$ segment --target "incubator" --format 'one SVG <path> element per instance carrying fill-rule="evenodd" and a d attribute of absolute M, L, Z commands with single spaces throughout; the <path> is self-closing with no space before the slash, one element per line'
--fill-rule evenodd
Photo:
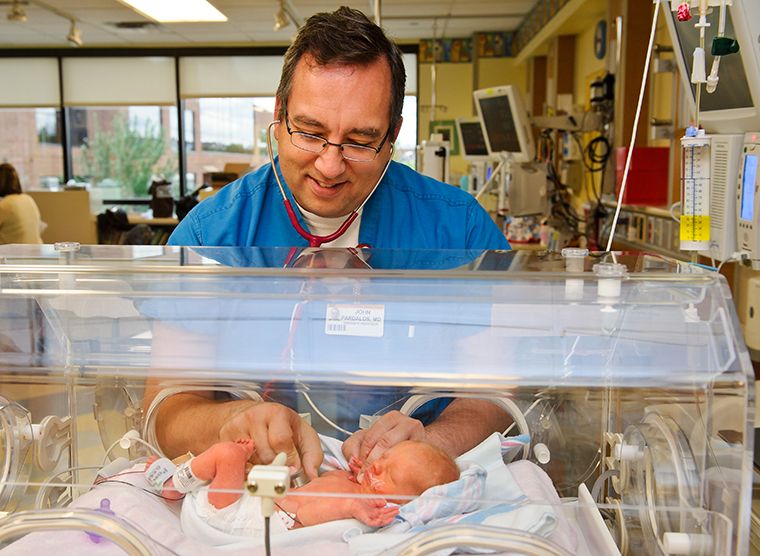
<path fill-rule="evenodd" d="M 322 434 L 326 464 L 341 466 L 341 440 L 391 410 L 416 415 L 436 404 L 484 398 L 509 415 L 511 424 L 456 459 L 461 477 L 399 502 L 391 525 L 370 526 L 355 515 L 311 526 L 271 525 L 271 551 L 277 554 L 444 554 L 476 550 L 513 554 L 684 554 L 745 555 L 749 549 L 754 399 L 752 369 L 726 283 L 720 275 L 647 253 L 594 256 L 577 249 L 565 253 L 141 247 L 56 245 L 0 247 L 0 511 L 0 554 L 168 554 L 265 553 L 270 539 L 211 530 L 214 520 L 190 504 L 197 491 L 178 501 L 165 500 L 146 478 L 146 458 L 161 450 L 156 429 L 160 407 L 181 392 L 211 392 L 214 398 L 275 400 L 293 407 Z M 288 466 L 257 466 L 240 481 L 240 502 L 263 496 L 260 508 L 309 494 L 288 484 Z M 142 400 L 147 381 L 161 388 L 151 403 Z M 338 505 L 354 494 L 337 491 L 324 494 Z"/>

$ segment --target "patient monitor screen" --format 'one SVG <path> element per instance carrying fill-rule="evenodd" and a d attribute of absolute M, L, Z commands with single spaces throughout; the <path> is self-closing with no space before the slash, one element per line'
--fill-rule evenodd
<path fill-rule="evenodd" d="M 482 128 L 479 121 L 474 122 L 460 122 L 461 140 L 465 156 L 487 156 L 488 154 Z"/>
<path fill-rule="evenodd" d="M 509 99 L 505 94 L 497 96 L 480 98 L 479 101 L 484 124 L 492 152 L 520 153 L 521 150 L 516 128 L 516 123 L 510 106 Z"/>
<path fill-rule="evenodd" d="M 741 220 L 752 221 L 753 217 L 755 184 L 757 174 L 758 160 L 757 156 L 747 154 L 745 158 L 742 178 L 741 197 L 741 209 L 740 214 Z"/>

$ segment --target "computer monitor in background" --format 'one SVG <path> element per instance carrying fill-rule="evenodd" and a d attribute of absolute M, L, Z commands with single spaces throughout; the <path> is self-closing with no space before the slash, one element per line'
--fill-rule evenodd
<path fill-rule="evenodd" d="M 760 33 L 760 0 L 735 0 L 732 6 L 727 6 L 725 36 L 736 39 L 740 47 L 739 52 L 721 57 L 718 75 L 719 79 L 717 89 L 712 93 L 707 93 L 703 83 L 700 105 L 700 123 L 708 133 L 733 133 L 757 131 L 760 127 L 760 43 L 756 40 Z M 694 25 L 699 17 L 683 22 L 678 21 L 671 7 L 680 3 L 675 0 L 664 1 L 662 6 L 674 49 L 674 54 L 689 105 L 690 113 L 694 115 L 696 102 L 696 85 L 690 83 L 694 49 L 699 43 L 699 30 Z M 706 74 L 710 73 L 713 60 L 711 49 L 713 39 L 718 32 L 719 8 L 714 7 L 709 19 L 710 26 L 706 28 L 705 45 L 705 58 Z"/>
<path fill-rule="evenodd" d="M 461 147 L 461 153 L 467 161 L 469 166 L 469 173 L 467 177 L 467 185 L 469 193 L 476 194 L 482 188 L 490 176 L 493 166 L 493 159 L 489 157 L 482 126 L 480 119 L 476 117 L 455 119 Z"/>
<path fill-rule="evenodd" d="M 529 162 L 533 160 L 535 155 L 535 147 L 528 114 L 525 108 L 518 90 L 511 85 L 502 86 L 478 90 L 473 93 L 479 118 L 483 123 L 486 145 L 489 155 L 509 159 L 515 162 Z"/>
<path fill-rule="evenodd" d="M 456 119 L 456 123 L 460 140 L 459 142 L 462 148 L 462 155 L 469 159 L 484 159 L 488 157 L 488 151 L 480 119 L 476 117 L 469 118 L 460 118 Z"/>
<path fill-rule="evenodd" d="M 531 129 L 529 116 L 524 106 L 519 91 L 513 86 L 508 85 L 480 90 L 473 92 L 479 118 L 482 122 L 487 150 L 490 156 L 500 161 L 498 172 L 494 172 L 498 194 L 497 212 L 503 215 L 520 216 L 540 214 L 547 209 L 547 184 L 545 170 L 538 164 L 530 164 L 535 158 L 535 146 Z M 481 194 L 490 188 L 490 183 L 487 183 Z"/>

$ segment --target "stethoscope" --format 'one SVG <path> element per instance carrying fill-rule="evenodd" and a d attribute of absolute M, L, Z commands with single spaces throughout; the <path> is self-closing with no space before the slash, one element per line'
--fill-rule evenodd
<path fill-rule="evenodd" d="M 319 247 L 326 243 L 332 242 L 342 236 L 349 228 L 358 216 L 360 211 L 366 203 L 372 196 L 384 177 L 392 161 L 393 147 L 391 143 L 391 155 L 374 187 L 361 204 L 350 213 L 346 219 L 336 231 L 326 236 L 315 235 L 306 230 L 299 221 L 291 202 L 288 198 L 276 167 L 274 159 L 271 136 L 273 126 L 280 123 L 280 120 L 275 120 L 268 125 L 266 138 L 267 150 L 271 167 L 283 199 L 283 202 L 291 224 L 298 234 L 309 242 L 309 247 Z"/>

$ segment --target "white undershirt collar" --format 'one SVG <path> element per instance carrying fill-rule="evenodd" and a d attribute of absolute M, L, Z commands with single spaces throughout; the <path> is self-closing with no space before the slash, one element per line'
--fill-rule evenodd
<path fill-rule="evenodd" d="M 310 232 L 315 235 L 324 236 L 332 234 L 341 226 L 348 216 L 343 216 L 335 218 L 322 217 L 306 210 L 297 203 L 296 204 L 305 221 Z M 356 247 L 359 243 L 359 232 L 363 208 L 358 210 L 358 216 L 345 233 L 335 240 L 321 245 L 324 247 Z"/>

